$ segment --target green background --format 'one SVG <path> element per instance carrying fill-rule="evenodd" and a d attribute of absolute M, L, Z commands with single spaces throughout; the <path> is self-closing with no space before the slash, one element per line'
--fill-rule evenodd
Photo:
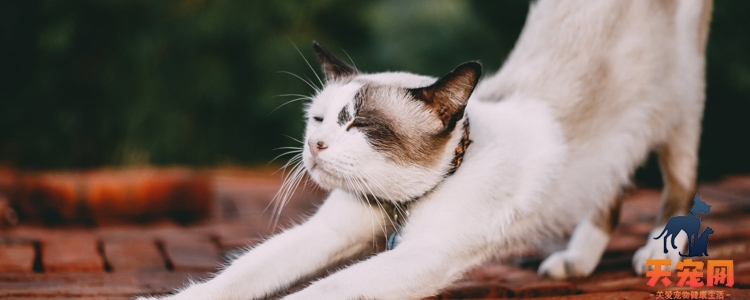
<path fill-rule="evenodd" d="M 314 38 L 342 57 L 349 55 L 360 69 L 369 72 L 403 70 L 437 76 L 468 60 L 482 60 L 487 71 L 498 69 L 520 33 L 529 5 L 528 1 L 463 1 L 441 0 L 398 1 L 293 0 L 277 1 L 250 1 L 204 0 L 161 1 L 129 0 L 51 1 L 0 1 L 0 163 L 20 168 L 60 169 L 139 165 L 143 164 L 209 166 L 224 164 L 262 165 L 281 152 L 272 149 L 297 144 L 291 137 L 300 137 L 303 127 L 301 101 L 273 110 L 294 97 L 277 96 L 284 94 L 311 94 L 313 90 L 284 70 L 317 81 L 296 48 L 318 69 L 310 45 Z M 725 174 L 750 172 L 750 24 L 748 1 L 716 1 L 708 51 L 708 93 L 700 156 L 700 178 L 711 179 Z M 642 182 L 657 182 L 659 177 L 653 158 L 637 176 Z"/>

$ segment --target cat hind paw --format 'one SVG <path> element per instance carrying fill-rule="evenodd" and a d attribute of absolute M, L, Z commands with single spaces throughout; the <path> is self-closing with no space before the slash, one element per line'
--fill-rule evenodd
<path fill-rule="evenodd" d="M 645 275 L 646 272 L 653 268 L 646 265 L 646 260 L 655 259 L 671 259 L 672 265 L 664 268 L 674 270 L 677 263 L 681 260 L 680 251 L 675 250 L 664 252 L 663 241 L 649 238 L 644 246 L 637 250 L 633 256 L 632 263 L 634 270 L 637 275 Z M 680 233 L 676 239 L 676 244 L 684 247 L 687 243 L 687 238 L 684 233 Z M 659 234 L 663 228 L 657 228 L 652 231 L 650 235 L 655 236 Z"/>

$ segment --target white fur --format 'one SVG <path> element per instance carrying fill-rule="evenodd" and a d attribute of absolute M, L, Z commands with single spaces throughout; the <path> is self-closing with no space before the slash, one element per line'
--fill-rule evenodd
<path fill-rule="evenodd" d="M 697 21 L 700 9 L 694 0 L 677 1 L 677 16 L 666 15 L 652 7 L 657 2 L 608 0 L 590 1 L 539 1 L 534 4 L 519 42 L 501 70 L 480 83 L 465 110 L 471 125 L 471 143 L 457 172 L 443 181 L 442 176 L 460 136 L 460 128 L 453 133 L 436 166 L 416 166 L 395 162 L 370 147 L 361 132 L 336 124 L 337 114 L 366 82 L 412 88 L 431 84 L 436 79 L 401 72 L 357 76 L 354 80 L 330 83 L 309 107 L 306 140 L 324 139 L 329 147 L 313 159 L 306 144 L 304 158 L 310 176 L 322 186 L 334 190 L 312 219 L 273 238 L 245 254 L 212 280 L 190 286 L 170 299 L 258 299 L 274 293 L 341 260 L 353 257 L 394 230 L 380 208 L 364 203 L 355 192 L 366 192 L 398 203 L 437 187 L 411 206 L 408 221 L 402 228 L 402 242 L 393 250 L 381 253 L 329 276 L 284 299 L 417 299 L 435 294 L 471 268 L 492 258 L 505 258 L 528 247 L 575 230 L 567 249 L 545 260 L 540 271 L 558 278 L 589 275 L 595 268 L 610 236 L 592 224 L 591 217 L 607 210 L 649 151 L 660 145 L 677 153 L 670 172 L 684 171 L 676 183 L 688 185 L 694 178 L 695 151 L 703 105 L 703 59 L 698 48 Z M 389 109 L 418 118 L 425 117 L 399 94 L 382 94 Z M 660 241 L 651 240 L 637 253 L 633 264 L 638 272 L 642 259 L 662 257 Z M 413 127 L 413 131 L 427 130 L 435 125 L 426 118 L 424 127 Z M 324 117 L 320 124 L 313 117 Z"/>
<path fill-rule="evenodd" d="M 544 260 L 539 269 L 539 274 L 549 276 L 553 278 L 560 279 L 571 277 L 584 277 L 590 275 L 599 263 L 601 257 L 605 250 L 610 237 L 608 233 L 594 225 L 588 220 L 584 220 L 575 229 L 569 242 L 567 249 L 554 253 Z"/>
<path fill-rule="evenodd" d="M 632 263 L 636 273 L 641 275 L 648 271 L 646 263 L 646 259 L 671 259 L 672 265 L 666 269 L 674 270 L 677 264 L 681 259 L 680 252 L 685 252 L 685 247 L 687 244 L 687 235 L 684 231 L 679 232 L 675 240 L 675 244 L 679 247 L 676 249 L 672 249 L 670 241 L 667 245 L 669 251 L 665 254 L 663 251 L 664 243 L 662 239 L 653 239 L 656 237 L 664 230 L 664 226 L 660 226 L 653 229 L 650 233 L 647 239 L 646 245 L 636 251 L 633 257 Z"/>

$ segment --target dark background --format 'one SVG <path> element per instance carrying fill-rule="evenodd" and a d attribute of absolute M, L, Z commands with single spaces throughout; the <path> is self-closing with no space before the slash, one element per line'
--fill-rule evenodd
<path fill-rule="evenodd" d="M 303 126 L 301 101 L 273 110 L 293 98 L 282 94 L 312 94 L 312 89 L 293 76 L 279 71 L 288 71 L 318 82 L 295 47 L 319 70 L 309 44 L 315 38 L 342 57 L 349 55 L 360 69 L 369 72 L 400 70 L 439 76 L 465 60 L 482 60 L 487 70 L 495 71 L 510 51 L 522 27 L 529 5 L 527 1 L 457 1 L 445 0 L 395 1 L 298 0 L 266 1 L 182 0 L 178 1 L 112 0 L 66 1 L 0 0 L 0 164 L 27 169 L 61 169 L 140 165 L 188 165 L 200 167 L 228 164 L 262 165 L 281 152 L 272 149 L 297 144 L 291 137 L 301 137 Z M 726 174 L 750 172 L 750 26 L 749 1 L 716 1 L 708 49 L 708 90 L 700 157 L 700 179 L 713 179 Z M 640 182 L 658 184 L 659 176 L 653 159 L 637 174 Z"/>

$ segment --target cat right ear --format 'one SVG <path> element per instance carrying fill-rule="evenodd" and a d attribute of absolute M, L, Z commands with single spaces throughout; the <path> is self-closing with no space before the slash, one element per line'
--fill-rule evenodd
<path fill-rule="evenodd" d="M 316 41 L 313 41 L 313 47 L 316 53 L 317 58 L 320 63 L 328 81 L 338 81 L 351 76 L 358 74 L 359 72 L 356 68 L 348 64 L 335 56 L 328 50 L 324 48 L 321 44 Z"/>
<path fill-rule="evenodd" d="M 474 89 L 477 84 L 482 73 L 482 67 L 479 62 L 473 61 L 461 64 L 453 70 L 439 79 L 433 84 L 427 87 L 412 89 L 409 91 L 415 99 L 424 103 L 435 112 L 436 112 L 443 124 L 444 131 L 452 131 L 456 123 L 463 115 L 466 104 Z"/>

